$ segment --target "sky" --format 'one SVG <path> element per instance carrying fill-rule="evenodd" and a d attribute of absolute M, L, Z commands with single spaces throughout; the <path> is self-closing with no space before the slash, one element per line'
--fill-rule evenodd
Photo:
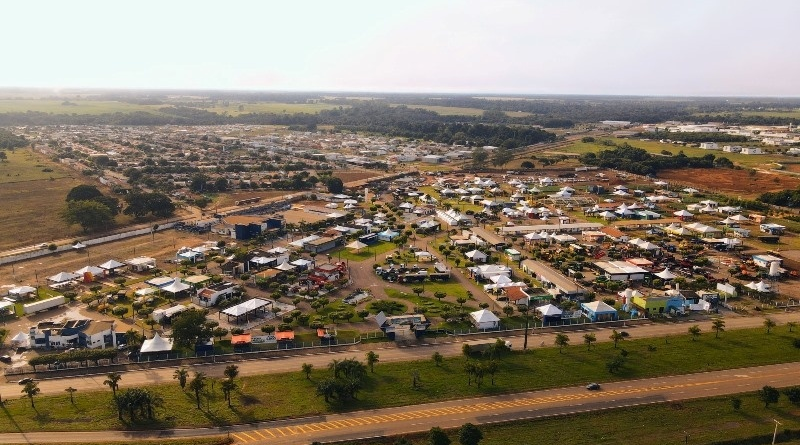
<path fill-rule="evenodd" d="M 4 3 L 0 38 L 4 63 L 0 70 L 0 87 L 271 90 L 275 91 L 407 92 L 487 94 L 577 94 L 687 96 L 800 96 L 800 1 L 796 0 L 540 0 L 374 0 L 192 1 L 175 0 L 99 1 L 29 0 Z"/>

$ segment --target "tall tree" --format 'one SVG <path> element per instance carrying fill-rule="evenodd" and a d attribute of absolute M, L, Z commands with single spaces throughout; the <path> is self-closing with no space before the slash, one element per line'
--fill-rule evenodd
<path fill-rule="evenodd" d="M 69 201 L 65 207 L 61 212 L 60 216 L 63 221 L 69 225 L 76 224 L 80 225 L 85 232 L 107 227 L 114 221 L 113 215 L 108 207 L 96 201 L 89 201 L 83 200 L 81 201 Z"/>
<path fill-rule="evenodd" d="M 693 341 L 697 341 L 696 340 L 701 334 L 701 329 L 698 325 L 694 325 L 688 328 L 688 332 L 691 336 Z"/>
<path fill-rule="evenodd" d="M 561 353 L 564 347 L 568 346 L 569 342 L 569 337 L 565 334 L 561 333 L 557 333 L 554 341 L 555 345 L 559 347 L 559 352 Z"/>
<path fill-rule="evenodd" d="M 591 347 L 593 343 L 597 341 L 596 336 L 594 333 L 588 333 L 583 335 L 584 342 L 587 346 L 587 350 L 591 351 Z"/>
<path fill-rule="evenodd" d="M 211 338 L 213 330 L 205 323 L 206 319 L 207 311 L 196 309 L 189 309 L 179 314 L 172 320 L 173 338 L 176 345 L 180 347 L 192 347 L 196 344 L 198 340 L 204 340 Z"/>
<path fill-rule="evenodd" d="M 78 391 L 77 389 L 71 386 L 65 389 L 65 390 L 70 396 L 70 401 L 73 406 L 74 404 L 74 393 Z"/>
<path fill-rule="evenodd" d="M 205 388 L 207 384 L 207 377 L 205 373 L 201 372 L 195 372 L 194 376 L 189 383 L 189 389 L 194 392 L 195 395 L 197 408 L 199 409 L 201 408 L 200 401 L 200 394 Z"/>
<path fill-rule="evenodd" d="M 428 434 L 428 445 L 451 445 L 451 441 L 445 431 L 438 427 L 432 427 Z"/>
<path fill-rule="evenodd" d="M 725 330 L 725 321 L 720 318 L 716 318 L 712 320 L 712 328 L 715 332 L 715 338 L 719 338 L 719 334 Z"/>
<path fill-rule="evenodd" d="M 236 364 L 231 364 L 225 367 L 224 373 L 225 377 L 231 380 L 235 379 L 239 374 L 239 368 Z"/>
<path fill-rule="evenodd" d="M 67 194 L 66 201 L 89 201 L 94 200 L 99 197 L 103 196 L 103 193 L 95 186 L 83 184 L 72 188 Z"/>
<path fill-rule="evenodd" d="M 772 328 L 776 327 L 776 322 L 773 320 L 769 318 L 765 318 L 763 324 L 766 330 L 766 334 L 770 334 Z"/>
<path fill-rule="evenodd" d="M 371 372 L 374 373 L 374 365 L 379 362 L 379 355 L 373 351 L 369 351 L 365 354 L 366 358 L 367 365 L 370 369 Z"/>
<path fill-rule="evenodd" d="M 305 363 L 304 362 L 301 366 L 302 371 L 305 375 L 307 380 L 310 380 L 310 376 L 313 369 L 313 364 Z"/>
<path fill-rule="evenodd" d="M 237 383 L 232 379 L 226 379 L 221 382 L 221 388 L 223 392 L 225 398 L 228 404 L 228 407 L 231 408 L 232 406 L 232 392 L 236 390 L 238 387 Z"/>
<path fill-rule="evenodd" d="M 624 340 L 624 336 L 622 333 L 612 329 L 612 333 L 611 333 L 609 338 L 614 342 L 614 348 L 616 349 L 618 345 L 618 342 Z"/>
<path fill-rule="evenodd" d="M 119 383 L 122 378 L 121 374 L 117 372 L 112 372 L 107 374 L 106 379 L 102 384 L 109 386 L 113 393 L 113 397 L 116 399 L 117 395 L 117 391 L 119 387 Z"/>
<path fill-rule="evenodd" d="M 779 402 L 780 393 L 777 389 L 771 386 L 767 385 L 758 391 L 758 396 L 761 401 L 765 403 L 765 407 L 767 407 L 771 404 Z"/>
<path fill-rule="evenodd" d="M 182 367 L 175 370 L 172 378 L 177 380 L 182 390 L 185 389 L 189 375 L 189 371 L 186 368 Z"/>
<path fill-rule="evenodd" d="M 34 381 L 28 381 L 24 386 L 21 391 L 23 393 L 30 399 L 31 405 L 35 410 L 34 398 L 33 398 L 41 392 L 40 388 L 38 387 L 38 383 Z"/>
<path fill-rule="evenodd" d="M 472 155 L 472 164 L 475 169 L 479 168 L 484 166 L 489 156 L 488 152 L 482 147 L 478 147 L 473 150 Z"/>

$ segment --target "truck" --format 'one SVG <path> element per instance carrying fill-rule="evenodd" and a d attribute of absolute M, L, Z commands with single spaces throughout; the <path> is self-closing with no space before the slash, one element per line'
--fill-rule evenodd
<path fill-rule="evenodd" d="M 66 304 L 66 300 L 64 296 L 58 296 L 50 298 L 23 305 L 23 313 L 27 315 L 47 310 Z"/>

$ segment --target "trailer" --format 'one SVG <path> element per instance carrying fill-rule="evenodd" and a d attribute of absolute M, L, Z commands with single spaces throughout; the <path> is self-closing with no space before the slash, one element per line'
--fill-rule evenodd
<path fill-rule="evenodd" d="M 66 300 L 64 296 L 58 296 L 50 298 L 23 305 L 23 313 L 26 315 L 32 314 L 50 309 L 66 304 Z"/>

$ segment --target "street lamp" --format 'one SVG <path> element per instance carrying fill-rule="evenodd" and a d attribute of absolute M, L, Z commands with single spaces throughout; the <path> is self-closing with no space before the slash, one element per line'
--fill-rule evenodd
<path fill-rule="evenodd" d="M 772 420 L 775 422 L 775 426 L 774 431 L 772 442 L 773 445 L 775 444 L 777 433 L 777 429 L 779 425 L 783 425 L 775 419 Z"/>

